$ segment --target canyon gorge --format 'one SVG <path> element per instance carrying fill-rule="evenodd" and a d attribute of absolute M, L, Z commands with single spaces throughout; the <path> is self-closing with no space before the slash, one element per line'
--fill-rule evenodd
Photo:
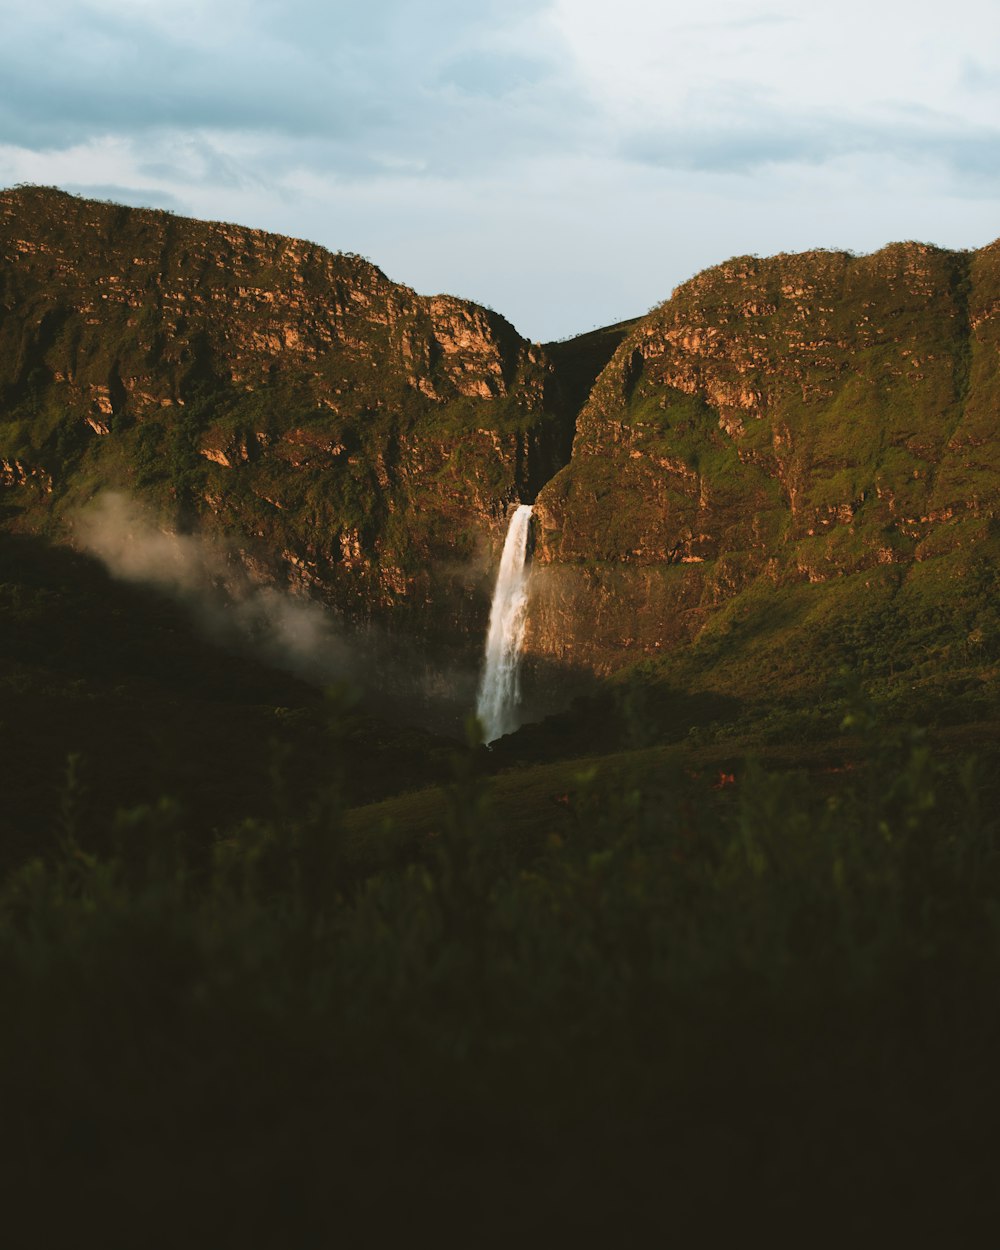
<path fill-rule="evenodd" d="M 560 343 L 530 344 L 499 313 L 447 295 L 425 297 L 393 282 L 368 260 L 260 231 L 76 198 L 53 189 L 26 187 L 0 193 L 0 476 L 8 528 L 72 542 L 74 516 L 104 490 L 123 491 L 163 527 L 214 541 L 251 581 L 289 589 L 327 604 L 348 631 L 369 628 L 434 647 L 471 666 L 481 650 L 510 505 L 534 504 L 534 566 L 526 626 L 527 682 L 551 708 L 592 680 L 644 663 L 693 690 L 717 685 L 727 664 L 729 690 L 802 682 L 799 648 L 818 635 L 841 638 L 862 619 L 917 616 L 954 603 L 995 565 L 1000 384 L 1000 243 L 966 254 L 905 242 L 864 257 L 838 252 L 735 258 L 697 275 L 643 317 Z M 969 620 L 970 648 L 992 656 L 997 622 Z"/>

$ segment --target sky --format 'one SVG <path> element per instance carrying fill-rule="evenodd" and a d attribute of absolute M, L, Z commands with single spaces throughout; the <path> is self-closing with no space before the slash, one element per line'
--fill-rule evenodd
<path fill-rule="evenodd" d="M 986 0 L 838 0 L 836 6 L 777 0 L 270 0 L 0 0 L 0 186 L 28 182 L 277 231 L 368 256 L 392 278 L 427 294 L 449 292 L 496 308 L 530 338 L 543 342 L 642 314 L 695 272 L 733 256 L 824 247 L 871 251 L 894 239 L 917 239 L 951 247 L 978 247 L 1000 236 L 1000 2 Z"/>

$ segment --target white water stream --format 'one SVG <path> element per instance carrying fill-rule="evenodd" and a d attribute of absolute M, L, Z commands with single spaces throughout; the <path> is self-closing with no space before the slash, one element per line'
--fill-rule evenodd
<path fill-rule="evenodd" d="M 486 662 L 477 702 L 477 715 L 483 729 L 484 740 L 488 743 L 518 728 L 517 711 L 520 698 L 519 675 L 520 657 L 526 622 L 528 571 L 527 556 L 532 507 L 521 504 L 511 516 L 492 602 L 486 648 Z"/>

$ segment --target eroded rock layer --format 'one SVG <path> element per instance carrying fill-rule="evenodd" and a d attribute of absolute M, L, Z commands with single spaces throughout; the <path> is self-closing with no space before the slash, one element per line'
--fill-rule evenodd
<path fill-rule="evenodd" d="M 904 580 L 917 566 L 991 540 L 1000 494 L 1000 243 L 970 255 L 909 242 L 863 257 L 827 252 L 736 259 L 696 276 L 634 327 L 603 372 L 580 416 L 572 462 L 545 487 L 537 503 L 539 576 L 529 636 L 535 653 L 604 672 L 698 636 L 728 603 L 751 587 L 820 584 L 869 572 L 869 581 Z"/>
<path fill-rule="evenodd" d="M 746 664 L 727 688 L 758 685 L 779 670 L 788 620 L 816 633 L 876 606 L 880 654 L 890 655 L 894 614 L 933 613 L 964 577 L 985 604 L 996 579 L 1000 452 L 1000 244 L 963 254 L 908 242 L 863 258 L 832 252 L 735 259 L 696 276 L 644 318 L 544 348 L 528 343 L 498 314 L 450 296 L 423 297 L 391 281 L 366 259 L 254 230 L 78 199 L 49 189 L 23 188 L 0 194 L 0 495 L 15 526 L 60 531 L 73 509 L 107 486 L 139 496 L 167 523 L 217 535 L 256 577 L 306 589 L 352 616 L 479 649 L 508 506 L 536 499 L 536 552 L 527 646 L 551 679 L 614 671 L 639 660 L 702 650 L 683 680 L 695 683 L 763 632 L 777 640 L 766 663 Z M 1000 624 L 951 595 L 955 629 L 984 655 L 1000 654 Z M 803 645 L 785 664 L 798 675 L 813 663 L 815 648 Z"/>
<path fill-rule="evenodd" d="M 491 546 L 502 539 L 506 506 L 535 492 L 568 457 L 573 428 L 546 357 L 494 312 L 449 296 L 425 298 L 391 281 L 366 259 L 260 231 L 89 201 L 44 188 L 23 188 L 0 194 L 0 484 L 12 488 L 27 515 L 64 514 L 102 487 L 117 486 L 145 499 L 169 522 L 225 536 L 258 575 L 304 584 L 354 616 L 403 619 L 420 631 L 464 629 L 487 611 Z"/>

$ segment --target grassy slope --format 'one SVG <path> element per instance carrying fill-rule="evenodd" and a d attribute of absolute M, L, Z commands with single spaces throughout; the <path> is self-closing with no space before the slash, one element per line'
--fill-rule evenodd
<path fill-rule="evenodd" d="M 995 772 L 936 760 L 921 736 L 879 723 L 859 704 L 854 743 L 790 760 L 814 764 L 812 777 L 750 765 L 728 774 L 726 757 L 655 749 L 605 760 L 519 769 L 483 788 L 473 756 L 457 754 L 447 796 L 407 795 L 340 820 L 334 803 L 319 818 L 259 820 L 224 830 L 209 871 L 194 872 L 146 815 L 119 824 L 117 842 L 96 858 L 73 847 L 7 878 L 0 896 L 0 972 L 15 1028 L 0 1035 L 0 1093 L 22 1150 L 5 1173 L 35 1207 L 36 1230 L 58 1223 L 60 1211 L 40 1204 L 35 1175 L 112 1234 L 143 1226 L 150 1244 L 171 1244 L 197 1209 L 189 1244 L 216 1244 L 221 1234 L 248 1244 L 389 1232 L 417 1220 L 498 1246 L 528 1225 L 537 1237 L 709 1232 L 782 1217 L 857 1236 L 873 1227 L 967 1231 L 990 1207 L 995 1162 L 997 903 Z"/>

